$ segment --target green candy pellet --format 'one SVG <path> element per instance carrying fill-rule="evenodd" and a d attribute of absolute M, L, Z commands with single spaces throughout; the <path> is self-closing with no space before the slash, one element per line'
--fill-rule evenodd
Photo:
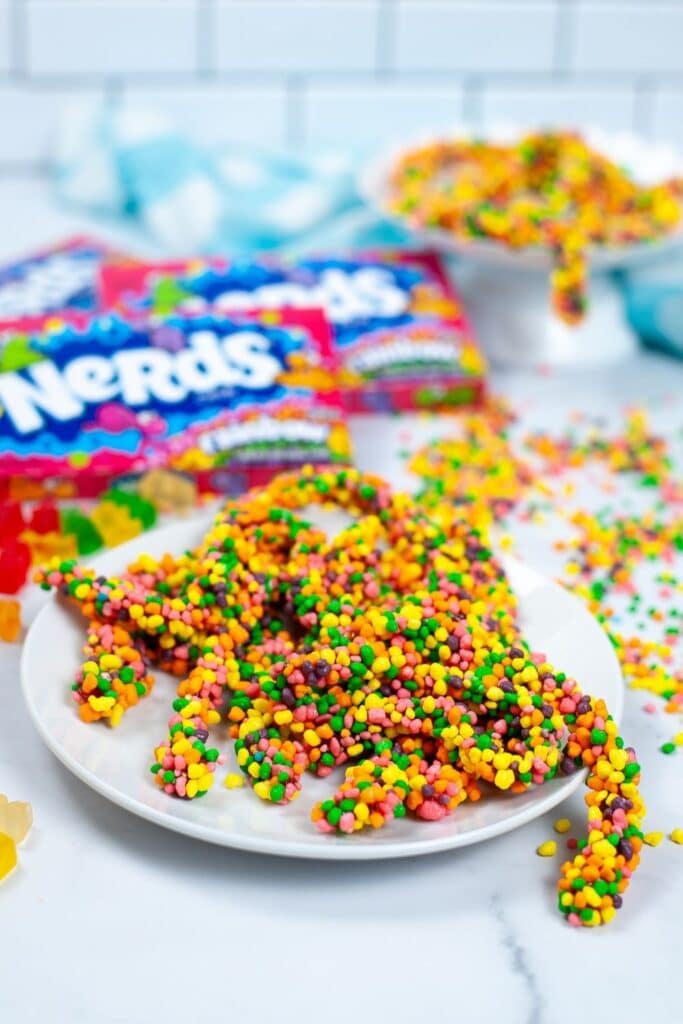
<path fill-rule="evenodd" d="M 330 824 L 335 827 L 337 826 L 342 816 L 342 811 L 340 807 L 334 806 L 327 814 L 327 819 Z"/>

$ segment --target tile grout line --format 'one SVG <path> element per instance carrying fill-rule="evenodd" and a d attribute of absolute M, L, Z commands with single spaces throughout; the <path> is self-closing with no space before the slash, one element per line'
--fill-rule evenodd
<path fill-rule="evenodd" d="M 21 0 L 10 0 L 9 7 L 9 77 L 16 80 L 22 81 L 27 78 L 28 34 L 28 28 L 26 4 Z"/>
<path fill-rule="evenodd" d="M 397 15 L 397 0 L 379 0 L 376 24 L 376 70 L 376 77 L 383 79 L 393 77 L 396 69 Z"/>
<path fill-rule="evenodd" d="M 216 42 L 217 36 L 217 14 L 215 0 L 198 0 L 197 15 L 197 40 L 196 69 L 198 77 L 204 80 L 210 80 L 216 77 L 218 68 L 218 55 Z"/>
<path fill-rule="evenodd" d="M 307 133 L 306 128 L 306 108 L 307 94 L 305 77 L 301 75 L 291 74 L 287 76 L 285 85 L 286 97 L 285 122 L 285 145 L 292 149 L 304 145 Z"/>
<path fill-rule="evenodd" d="M 483 119 L 483 104 L 485 83 L 482 77 L 475 75 L 467 75 L 463 81 L 462 112 L 462 117 L 465 124 L 477 127 L 481 126 Z"/>
<path fill-rule="evenodd" d="M 553 55 L 553 72 L 559 79 L 571 76 L 576 55 L 576 46 L 579 12 L 575 0 L 557 0 L 556 7 Z"/>
<path fill-rule="evenodd" d="M 656 92 L 656 83 L 653 77 L 648 75 L 641 75 L 635 82 L 633 109 L 633 131 L 646 137 L 651 137 L 654 133 L 654 103 Z"/>

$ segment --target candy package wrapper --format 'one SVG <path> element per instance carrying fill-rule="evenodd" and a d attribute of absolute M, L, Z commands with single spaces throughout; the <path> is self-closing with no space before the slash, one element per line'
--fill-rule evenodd
<path fill-rule="evenodd" d="M 37 316 L 69 309 L 82 312 L 94 311 L 98 304 L 97 292 L 99 268 L 104 257 L 112 252 L 97 240 L 85 237 L 76 237 L 14 263 L 0 267 L 0 320 L 5 321 Z"/>
<path fill-rule="evenodd" d="M 0 353 L 13 345 L 13 369 L 0 374 L 0 493 L 15 494 L 31 481 L 49 481 L 56 494 L 92 496 L 103 490 L 115 475 L 141 473 L 160 465 L 191 474 L 203 489 L 238 493 L 283 469 L 306 463 L 344 462 L 349 457 L 349 441 L 336 388 L 336 368 L 327 322 L 319 310 L 274 310 L 239 316 L 212 312 L 143 318 L 114 315 L 21 321 L 0 329 Z"/>
<path fill-rule="evenodd" d="M 485 363 L 474 341 L 460 301 L 451 286 L 437 257 L 428 253 L 383 252 L 369 255 L 317 258 L 285 263 L 266 260 L 255 263 L 230 263 L 219 261 L 155 264 L 115 261 L 104 264 L 100 278 L 103 306 L 132 313 L 147 309 L 162 314 L 173 310 L 194 311 L 210 308 L 227 313 L 257 307 L 323 307 L 332 326 L 344 404 L 348 412 L 407 411 L 423 408 L 441 408 L 477 402 L 484 388 Z"/>

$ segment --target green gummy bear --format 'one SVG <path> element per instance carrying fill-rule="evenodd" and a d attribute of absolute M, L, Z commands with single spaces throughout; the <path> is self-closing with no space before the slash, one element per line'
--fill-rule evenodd
<path fill-rule="evenodd" d="M 72 508 L 62 509 L 60 515 L 62 532 L 75 536 L 79 555 L 86 555 L 98 550 L 104 546 L 103 538 L 93 522 L 78 509 Z"/>

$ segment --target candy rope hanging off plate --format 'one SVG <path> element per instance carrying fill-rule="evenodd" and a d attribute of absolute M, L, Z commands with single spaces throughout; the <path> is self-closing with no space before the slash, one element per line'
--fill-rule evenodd
<path fill-rule="evenodd" d="M 683 177 L 676 177 L 651 185 L 639 184 L 623 168 L 587 144 L 580 135 L 569 132 L 535 132 L 508 143 L 464 138 L 438 141 L 406 151 L 389 170 L 387 207 L 417 228 L 440 228 L 464 241 L 487 240 L 515 250 L 538 248 L 548 250 L 553 260 L 551 279 L 553 306 L 558 316 L 568 323 L 579 323 L 585 314 L 587 302 L 587 264 L 589 251 L 597 246 L 612 250 L 654 241 L 671 233 L 680 223 Z"/>

